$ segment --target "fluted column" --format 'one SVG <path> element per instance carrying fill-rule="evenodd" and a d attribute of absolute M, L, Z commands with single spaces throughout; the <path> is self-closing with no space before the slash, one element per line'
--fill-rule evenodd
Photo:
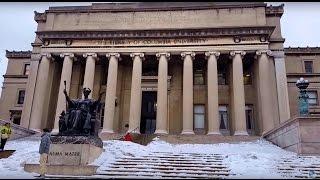
<path fill-rule="evenodd" d="M 288 91 L 287 80 L 285 63 L 284 56 L 284 52 L 282 51 L 272 51 L 272 56 L 274 57 L 275 67 L 276 76 L 277 88 L 278 100 L 280 119 L 280 123 L 281 123 L 289 119 L 290 117 L 290 109 L 289 104 Z"/>
<path fill-rule="evenodd" d="M 73 62 L 74 54 L 70 53 L 64 53 L 59 56 L 62 58 L 64 58 L 60 82 L 58 98 L 56 111 L 55 118 L 53 133 L 58 132 L 59 126 L 59 117 L 62 111 L 65 110 L 66 110 L 66 102 L 65 97 L 63 91 L 65 87 L 64 85 L 64 81 L 66 81 L 66 90 L 69 95 L 70 89 L 70 85 L 71 81 L 72 71 Z"/>
<path fill-rule="evenodd" d="M 131 53 L 130 56 L 132 57 L 133 61 L 132 77 L 131 92 L 130 104 L 129 121 L 129 131 L 131 131 L 137 128 L 136 133 L 140 133 L 140 125 L 142 96 L 141 84 L 142 68 L 142 58 L 144 58 L 144 53 Z"/>
<path fill-rule="evenodd" d="M 168 67 L 168 60 L 171 54 L 167 53 L 157 53 L 156 55 L 159 61 L 158 72 L 158 81 L 157 100 L 157 104 L 156 125 L 156 129 L 155 133 L 158 134 L 168 134 L 167 127 L 167 110 L 168 100 L 167 93 L 168 89 L 167 85 Z"/>
<path fill-rule="evenodd" d="M 88 97 L 89 99 L 92 98 L 93 92 L 94 80 L 95 66 L 95 62 L 97 58 L 97 54 L 95 53 L 87 53 L 82 56 L 86 58 L 86 64 L 84 77 L 83 88 L 88 88 L 92 91 L 91 92 Z M 84 96 L 82 93 L 82 98 L 84 98 Z"/>
<path fill-rule="evenodd" d="M 45 54 L 41 54 L 41 59 L 39 67 L 37 79 L 36 83 L 35 94 L 30 122 L 30 129 L 37 130 L 35 131 L 40 131 L 42 127 L 41 128 L 42 120 L 42 116 L 44 109 L 43 110 L 44 105 L 45 97 L 47 97 L 46 90 L 48 80 L 50 64 L 50 60 L 52 59 L 51 54 L 47 53 L 43 53 Z"/>
<path fill-rule="evenodd" d="M 218 95 L 218 88 L 217 67 L 217 59 L 221 53 L 217 52 L 211 51 L 210 52 L 206 52 L 205 54 L 208 60 L 207 69 L 207 84 L 208 90 L 207 88 L 208 96 L 208 135 L 212 134 L 216 134 L 220 135 L 221 134 L 219 130 L 219 124 Z"/>
<path fill-rule="evenodd" d="M 245 104 L 244 84 L 243 77 L 243 69 L 242 58 L 246 53 L 243 51 L 234 51 L 230 52 L 230 54 L 233 59 L 232 60 L 232 91 L 231 89 L 232 95 L 232 107 L 233 119 L 235 126 L 235 131 L 234 135 L 248 135 L 246 128 Z"/>
<path fill-rule="evenodd" d="M 115 111 L 115 106 L 116 92 L 117 82 L 118 64 L 118 60 L 120 60 L 120 54 L 118 53 L 110 53 L 106 54 L 106 56 L 109 60 L 108 74 L 107 81 L 106 96 L 105 100 L 104 119 L 102 133 L 114 133 L 113 127 L 113 123 Z"/>
<path fill-rule="evenodd" d="M 271 85 L 270 83 L 271 81 L 270 76 L 269 61 L 268 56 L 272 55 L 270 50 L 260 50 L 256 52 L 256 57 L 258 61 L 258 76 L 259 78 L 257 83 L 258 83 L 259 94 L 257 95 L 260 97 L 261 115 L 263 127 L 263 131 L 267 131 L 272 129 L 274 127 L 274 123 L 272 113 L 273 115 L 272 106 L 273 106 L 271 96 L 272 98 L 272 94 L 270 90 Z"/>
<path fill-rule="evenodd" d="M 193 127 L 193 62 L 192 62 L 195 56 L 195 52 L 182 52 L 181 55 L 184 62 L 183 69 L 183 127 L 182 134 L 194 134 Z"/>

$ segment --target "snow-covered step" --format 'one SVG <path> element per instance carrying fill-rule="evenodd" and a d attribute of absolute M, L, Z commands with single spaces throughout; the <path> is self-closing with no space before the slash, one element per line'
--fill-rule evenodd
<path fill-rule="evenodd" d="M 124 175 L 131 176 L 139 176 L 137 177 L 146 176 L 150 176 L 156 178 L 172 178 L 170 177 L 179 178 L 225 178 L 229 175 L 223 175 L 225 174 L 219 175 L 206 175 L 194 173 L 184 174 L 180 174 L 177 172 L 169 174 L 167 173 L 149 172 L 147 172 L 139 171 L 135 173 L 129 172 L 119 172 L 107 171 L 109 172 L 105 172 L 97 174 L 97 175 L 101 175 L 114 176 L 111 178 L 114 178 L 116 176 L 126 176 Z"/>
<path fill-rule="evenodd" d="M 163 158 L 160 159 L 156 158 L 137 158 L 125 157 L 127 158 L 122 158 L 122 161 L 127 161 L 131 162 L 138 161 L 155 161 L 170 162 L 168 161 L 173 162 L 183 162 L 181 163 L 187 162 L 185 163 L 190 162 L 195 163 L 202 162 L 200 163 L 204 162 L 213 163 L 218 162 L 216 163 L 223 161 L 221 160 L 213 160 L 197 159 L 179 159 Z"/>
<path fill-rule="evenodd" d="M 136 162 L 134 163 L 130 162 L 126 162 L 122 163 L 114 162 L 116 163 L 112 163 L 112 165 L 121 166 L 135 166 L 143 164 L 145 166 L 171 166 L 188 167 L 199 167 L 198 164 L 183 164 L 175 163 L 177 164 L 169 163 L 156 162 L 144 163 L 146 162 L 142 163 Z M 210 164 L 212 165 L 207 165 L 204 167 L 217 168 L 226 168 L 226 166 L 222 164 Z"/>

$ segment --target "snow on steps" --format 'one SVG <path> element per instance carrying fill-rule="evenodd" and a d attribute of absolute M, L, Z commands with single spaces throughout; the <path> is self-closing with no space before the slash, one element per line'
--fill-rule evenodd
<path fill-rule="evenodd" d="M 116 178 L 180 178 L 227 178 L 230 174 L 230 169 L 226 166 L 225 166 L 223 161 L 224 157 L 218 154 L 206 154 L 188 153 L 178 154 L 159 152 L 153 152 L 146 156 L 134 157 L 128 156 L 124 156 L 113 163 L 112 163 L 110 167 L 101 168 L 97 173 L 96 178 L 101 177 L 105 178 L 109 177 Z"/>
<path fill-rule="evenodd" d="M 282 174 L 283 177 L 288 178 L 315 178 L 319 179 L 320 177 L 320 158 L 313 156 L 298 156 L 298 159 L 295 155 L 294 157 L 290 157 L 282 158 L 282 159 L 278 164 L 278 172 Z"/>

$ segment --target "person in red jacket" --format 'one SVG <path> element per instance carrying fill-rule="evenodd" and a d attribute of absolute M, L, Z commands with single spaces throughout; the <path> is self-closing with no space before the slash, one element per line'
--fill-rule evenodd
<path fill-rule="evenodd" d="M 131 141 L 132 143 L 133 140 L 132 135 L 131 135 L 129 131 L 128 133 L 129 126 L 127 123 L 125 126 L 125 130 L 126 134 L 120 139 L 126 141 Z"/>

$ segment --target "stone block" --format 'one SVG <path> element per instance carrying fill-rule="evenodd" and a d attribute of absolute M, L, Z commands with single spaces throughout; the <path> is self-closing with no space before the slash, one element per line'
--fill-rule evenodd
<path fill-rule="evenodd" d="M 59 136 L 55 137 L 52 137 L 52 143 L 50 147 L 48 158 L 48 164 L 51 165 L 86 165 L 93 162 L 93 161 L 99 157 L 103 150 L 99 141 L 99 140 L 90 139 L 90 137 L 81 137 L 83 136 L 77 137 L 62 136 L 58 137 Z M 101 139 L 99 138 L 101 142 L 102 143 Z"/>
<path fill-rule="evenodd" d="M 301 143 L 301 145 L 299 155 L 319 155 L 320 153 L 320 142 L 313 142 L 311 143 Z"/>
<path fill-rule="evenodd" d="M 98 167 L 99 166 L 87 165 L 48 165 L 47 168 L 47 174 L 52 175 L 65 175 L 84 176 L 89 176 L 94 175 Z M 31 173 L 31 172 L 38 173 L 39 173 L 40 168 L 39 164 L 25 164 L 24 166 L 24 170 Z"/>

